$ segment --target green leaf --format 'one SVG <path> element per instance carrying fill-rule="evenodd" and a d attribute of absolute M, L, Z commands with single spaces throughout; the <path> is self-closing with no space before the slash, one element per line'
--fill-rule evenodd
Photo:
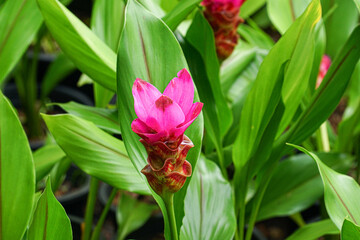
<path fill-rule="evenodd" d="M 310 240 L 315 240 L 325 235 L 330 234 L 339 234 L 339 231 L 332 221 L 330 219 L 326 219 L 321 221 L 305 225 L 305 226 L 299 229 L 286 239 L 287 240 L 305 240 L 303 239 Z"/>
<path fill-rule="evenodd" d="M 35 0 L 10 0 L 5 2 L 3 6 L 0 9 L 0 54 L 0 84 L 4 81 L 6 77 L 16 64 L 24 53 L 32 41 L 40 27 L 42 23 L 42 17 Z"/>
<path fill-rule="evenodd" d="M 240 13 L 240 17 L 246 19 L 259 10 L 266 4 L 266 0 L 248 0 L 244 2 L 244 3 L 241 7 Z"/>
<path fill-rule="evenodd" d="M 37 182 L 41 180 L 47 175 L 48 175 L 51 170 L 57 162 L 58 162 L 66 156 L 65 154 L 59 146 L 54 144 L 50 144 L 52 145 L 46 145 L 35 151 L 33 155 L 35 167 L 36 175 L 36 180 Z"/>
<path fill-rule="evenodd" d="M 331 1 L 322 1 L 324 13 L 326 13 L 335 7 L 334 11 L 328 17 L 325 22 L 326 34 L 326 52 L 332 59 L 336 56 L 341 48 L 347 40 L 351 33 L 358 24 L 359 14 L 356 8 L 356 6 L 353 0 L 335 0 Z"/>
<path fill-rule="evenodd" d="M 277 101 L 270 101 L 277 83 L 277 79 L 273 75 L 278 76 L 282 65 L 289 60 L 282 89 L 282 100 L 285 106 L 285 111 L 279 127 L 278 133 L 282 132 L 292 118 L 303 96 L 307 86 L 307 82 L 303 80 L 309 78 L 313 54 L 312 50 L 314 42 L 313 29 L 320 17 L 321 11 L 319 0 L 314 0 L 309 6 L 305 13 L 292 25 L 286 33 L 271 50 L 264 60 L 260 68 L 259 72 L 252 88 L 247 98 L 241 114 L 241 123 L 239 132 L 236 140 L 234 144 L 233 158 L 236 169 L 244 166 L 258 146 L 258 145 L 267 125 L 271 118 L 271 115 L 266 114 L 269 109 L 273 109 Z"/>
<path fill-rule="evenodd" d="M 96 0 L 93 6 L 91 22 L 91 28 L 94 33 L 103 41 L 115 52 L 117 51 L 121 32 L 123 28 L 124 18 L 125 2 L 122 0 Z M 108 90 L 96 83 L 94 85 L 95 105 L 99 107 L 105 107 L 109 102 L 114 95 L 114 92 Z"/>
<path fill-rule="evenodd" d="M 117 110 L 113 109 L 107 109 L 88 106 L 83 105 L 75 102 L 69 102 L 62 104 L 56 104 L 67 112 L 71 114 L 79 117 L 83 119 L 94 123 L 98 127 L 110 133 L 115 134 L 121 134 L 120 129 L 120 125 L 118 119 L 118 115 Z"/>
<path fill-rule="evenodd" d="M 144 180 L 140 176 L 132 164 L 127 155 L 123 142 L 115 138 L 99 129 L 92 123 L 74 116 L 65 114 L 66 115 L 42 115 L 49 130 L 58 144 L 71 159 L 76 164 L 85 172 L 92 176 L 97 178 L 117 188 L 144 194 L 148 194 L 149 192 Z"/>
<path fill-rule="evenodd" d="M 233 239 L 236 228 L 236 221 L 231 184 L 224 179 L 220 170 L 216 164 L 202 157 L 201 157 L 196 168 L 185 199 L 185 216 L 180 235 L 180 239 L 200 239 Z"/>
<path fill-rule="evenodd" d="M 268 49 L 270 50 L 273 46 L 275 41 L 260 28 L 257 26 L 255 22 L 250 19 L 246 20 L 251 26 L 244 24 L 240 24 L 238 28 L 238 31 L 242 39 L 244 39 L 253 46 L 256 47 L 256 46 L 263 49 Z"/>
<path fill-rule="evenodd" d="M 325 165 L 314 153 L 310 152 L 303 148 L 299 146 L 287 144 L 307 154 L 314 159 L 317 164 L 324 186 L 325 205 L 330 218 L 340 230 L 344 220 L 347 217 L 357 225 L 360 223 L 360 211 L 358 199 L 360 199 L 360 187 L 354 179 L 346 175 L 338 173 Z"/>
<path fill-rule="evenodd" d="M 76 68 L 73 62 L 69 60 L 70 59 L 63 54 L 59 54 L 56 59 L 52 62 L 46 72 L 42 82 L 41 85 L 41 98 L 44 99 L 56 86 L 62 80 L 68 75 L 73 72 Z"/>
<path fill-rule="evenodd" d="M 309 207 L 317 201 L 323 194 L 323 185 L 316 164 L 310 157 L 305 154 L 300 154 L 280 162 L 279 166 L 275 171 L 265 192 L 261 206 L 258 215 L 258 221 L 278 216 L 287 216 L 301 211 Z M 353 159 L 351 156 L 343 154 L 327 153 L 319 153 L 320 158 L 324 159 L 326 164 L 333 169 L 343 173 L 346 173 L 351 166 Z"/>
<path fill-rule="evenodd" d="M 360 14 L 360 0 L 354 0 L 354 4 L 355 3 L 357 8 Z"/>
<path fill-rule="evenodd" d="M 82 22 L 57 0 L 37 0 L 39 6 L 44 18 L 46 24 L 52 35 L 65 53 L 83 73 L 87 74 L 91 78 L 103 86 L 113 91 L 116 89 L 116 54 L 103 42 Z"/>
<path fill-rule="evenodd" d="M 292 142 L 299 143 L 308 137 L 326 120 L 335 109 L 344 93 L 345 90 L 348 84 L 352 73 L 360 57 L 360 44 L 358 40 L 360 37 L 360 27 L 357 27 L 353 32 L 343 48 L 333 62 L 324 78 L 322 83 L 313 96 L 310 102 L 301 115 L 290 129 L 288 133 L 289 138 L 288 142 Z"/>
<path fill-rule="evenodd" d="M 118 240 L 124 239 L 130 233 L 136 230 L 142 226 L 150 217 L 152 212 L 157 209 L 157 206 L 140 201 L 132 197 L 127 194 L 121 194 L 119 203 L 117 208 L 116 215 L 117 222 L 118 226 Z"/>
<path fill-rule="evenodd" d="M 345 219 L 342 226 L 341 233 L 341 240 L 349 240 L 360 239 L 360 226 L 354 224 L 354 223 L 347 219 Z"/>
<path fill-rule="evenodd" d="M 47 240 L 45 239 L 52 240 L 68 240 L 72 239 L 72 231 L 70 221 L 66 214 L 65 210 L 57 200 L 52 192 L 51 187 L 50 178 L 47 181 L 46 187 L 38 202 L 30 228 L 29 227 L 28 238 L 30 240 L 41 240 L 39 239 Z"/>
<path fill-rule="evenodd" d="M 174 36 L 167 26 L 159 19 L 146 10 L 135 1 L 129 0 L 126 10 L 125 25 L 120 42 L 118 57 L 118 69 L 117 73 L 118 91 L 117 90 L 120 125 L 123 139 L 130 158 L 138 171 L 146 166 L 147 155 L 144 146 L 139 142 L 139 138 L 131 129 L 131 122 L 137 118 L 134 109 L 134 103 L 132 93 L 132 87 L 136 78 L 140 78 L 149 82 L 155 86 L 162 92 L 170 81 L 182 69 L 187 67 L 186 61 L 184 57 L 179 44 Z M 191 139 L 195 146 L 190 151 L 187 158 L 194 168 L 200 153 L 203 130 L 203 119 L 201 114 L 188 129 L 185 134 Z M 189 179 L 183 188 L 174 195 L 175 207 L 178 230 L 180 228 L 184 214 L 183 205 L 186 191 Z M 153 193 L 164 214 L 166 211 L 165 206 L 160 197 Z M 169 233 L 168 225 L 165 224 L 165 233 L 167 237 Z M 200 101 L 196 91 L 194 101 Z M 168 223 L 165 215 L 165 223 Z"/>
<path fill-rule="evenodd" d="M 285 33 L 286 31 L 291 25 L 304 11 L 311 1 L 312 0 L 267 0 L 267 8 L 269 17 L 271 21 L 277 29 L 281 34 Z"/>
<path fill-rule="evenodd" d="M 360 102 L 359 100 L 356 108 L 351 116 L 342 120 L 338 127 L 338 136 L 336 144 L 336 148 L 339 152 L 343 152 L 352 153 L 354 145 L 354 142 L 356 145 L 356 143 L 353 138 L 356 133 L 356 129 L 359 125 L 360 119 Z"/>
<path fill-rule="evenodd" d="M 28 225 L 31 216 L 34 198 L 35 182 L 35 174 L 32 156 L 26 135 L 14 109 L 9 102 L 0 91 L 0 239 L 21 239 Z"/>
<path fill-rule="evenodd" d="M 210 116 L 212 116 L 211 114 L 207 113 L 211 109 L 215 109 L 214 117 L 218 117 L 218 126 L 212 126 L 214 128 L 220 128 L 214 132 L 219 132 L 220 135 L 216 136 L 217 139 L 221 139 L 230 128 L 232 121 L 232 115 L 223 95 L 219 77 L 220 71 L 219 64 L 216 53 L 214 34 L 210 25 L 200 11 L 198 11 L 193 20 L 192 24 L 189 29 L 186 36 L 186 40 L 198 51 L 201 56 L 205 66 L 206 78 L 202 81 L 195 79 L 196 85 L 199 90 L 200 99 L 209 99 L 208 95 L 212 95 L 213 102 L 204 102 L 204 112 Z M 217 122 L 212 117 L 210 122 Z M 210 126 L 205 126 L 206 130 Z M 209 90 L 211 91 L 204 91 L 204 89 Z M 210 89 L 206 89 L 210 87 Z"/>
<path fill-rule="evenodd" d="M 183 20 L 190 14 L 201 1 L 202 0 L 181 0 L 183 1 L 179 1 L 177 5 L 167 14 L 163 17 L 163 20 L 173 32 L 181 22 Z"/>

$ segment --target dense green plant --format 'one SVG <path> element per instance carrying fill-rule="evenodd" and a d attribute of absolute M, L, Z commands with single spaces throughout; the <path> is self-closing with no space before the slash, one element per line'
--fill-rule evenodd
<path fill-rule="evenodd" d="M 57 0 L 36 0 L 47 27 L 65 54 L 83 74 L 81 79 L 94 84 L 96 108 L 73 103 L 59 104 L 69 114 L 53 115 L 41 115 L 60 149 L 59 158 L 67 157 L 92 177 L 85 218 L 84 239 L 97 239 L 111 202 L 119 189 L 154 197 L 164 216 L 164 234 L 167 239 L 251 239 L 255 223 L 273 217 L 288 216 L 300 226 L 288 239 L 315 239 L 328 234 L 339 234 L 343 240 L 359 238 L 360 220 L 359 204 L 360 114 L 360 51 L 359 0 L 327 1 L 314 0 L 302 1 L 256 0 L 236 1 L 219 12 L 211 4 L 221 9 L 228 1 L 173 0 L 155 1 L 115 1 L 95 0 L 90 29 Z M 171 133 L 188 122 L 181 93 L 189 91 L 183 87 L 173 88 L 179 92 L 166 95 L 166 87 L 182 68 L 190 73 L 195 87 L 194 102 L 202 102 L 204 106 L 200 115 L 184 133 L 194 144 L 185 159 L 192 165 L 192 173 L 177 191 L 162 177 L 188 164 L 179 163 L 176 147 L 182 148 Z M 7 165 L 15 146 L 8 142 L 15 138 L 4 125 L 9 121 L 16 122 L 14 114 L 3 113 L 4 109 L 11 109 L 3 97 L 0 119 L 1 146 L 0 171 L 2 194 L 12 189 L 29 197 L 27 211 L 16 212 L 30 218 L 34 187 L 22 190 L 3 169 L 15 167 Z M 118 209 L 119 240 L 140 225 L 135 223 L 137 218 L 142 224 L 148 217 L 154 206 L 141 205 L 145 210 L 143 216 L 136 210 L 126 209 L 125 205 L 136 206 L 140 204 L 124 195 Z M 92 232 L 93 212 L 99 179 L 115 187 L 100 219 Z M 52 202 L 51 206 L 56 206 L 47 187 L 40 200 L 33 220 L 20 222 L 17 234 L 19 240 L 30 225 L 26 236 L 33 236 L 32 226 L 43 220 L 42 203 Z M 315 223 L 306 223 L 300 213 L 323 198 L 327 215 Z M 40 158 L 35 179 L 39 180 L 48 175 L 57 160 L 48 156 L 48 161 Z M 347 102 L 346 110 L 341 122 L 328 121 L 339 103 Z M 147 163 L 156 173 L 157 183 L 140 173 Z M 20 169 L 34 181 L 32 162 L 29 156 L 28 167 Z M 12 230 L 3 219 L 0 223 L 0 237 Z M 146 114 L 140 113 L 135 99 L 152 99 L 141 107 Z M 325 54 L 331 61 L 330 66 L 324 67 L 321 62 Z M 9 195 L 1 194 L 1 204 L 9 204 Z M 224 12 L 228 14 L 225 23 L 216 18 Z M 136 129 L 130 124 L 138 117 L 141 121 Z M 116 92 L 117 106 L 108 104 Z M 160 161 L 165 168 L 156 169 L 153 161 Z M 171 149 L 167 152 L 159 148 L 160 143 Z M 135 97 L 146 89 L 146 98 Z M 167 114 L 161 115 L 156 108 L 161 108 Z M 170 201 L 166 196 L 170 192 L 174 194 Z M 140 84 L 138 78 L 150 82 Z M 178 109 L 166 112 L 169 106 Z M 27 146 L 24 138 L 20 146 Z M 161 184 L 161 192 L 156 186 Z"/>

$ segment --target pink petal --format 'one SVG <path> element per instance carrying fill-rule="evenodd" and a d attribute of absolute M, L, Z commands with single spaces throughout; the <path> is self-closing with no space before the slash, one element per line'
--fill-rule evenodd
<path fill-rule="evenodd" d="M 189 112 L 186 116 L 185 120 L 179 127 L 175 129 L 174 134 L 175 136 L 179 136 L 185 132 L 185 131 L 196 118 L 197 118 L 201 111 L 203 106 L 203 103 L 199 102 L 195 102 L 197 103 L 192 104 L 191 108 Z"/>
<path fill-rule="evenodd" d="M 167 132 L 184 122 L 185 118 L 184 114 L 182 110 L 177 103 L 167 96 L 161 95 L 155 102 L 149 111 L 148 116 L 145 122 L 147 126 L 148 126 L 158 132 L 166 131 Z"/>
<path fill-rule="evenodd" d="M 134 120 L 131 125 L 132 131 L 133 131 L 138 134 L 139 133 L 143 134 L 144 133 L 152 134 L 157 133 L 154 130 L 149 127 L 142 121 L 138 118 Z"/>
<path fill-rule="evenodd" d="M 133 131 L 148 143 L 151 144 L 159 141 L 166 138 L 167 137 L 167 133 L 165 132 L 161 132 L 157 133 L 138 118 L 134 120 L 131 125 L 132 131 Z"/>
<path fill-rule="evenodd" d="M 134 82 L 133 86 L 132 91 L 134 99 L 134 105 L 135 111 L 138 117 L 144 122 L 145 122 L 148 115 L 149 115 L 149 111 L 156 100 L 157 99 L 161 96 L 161 94 L 158 89 L 151 84 L 145 81 L 138 78 Z"/>
<path fill-rule="evenodd" d="M 184 114 L 185 114 L 186 116 L 190 109 L 193 102 L 194 94 L 194 85 L 190 75 L 188 71 L 185 68 L 178 72 L 177 78 L 172 79 L 166 88 L 163 94 L 169 97 L 178 104 L 181 108 Z"/>

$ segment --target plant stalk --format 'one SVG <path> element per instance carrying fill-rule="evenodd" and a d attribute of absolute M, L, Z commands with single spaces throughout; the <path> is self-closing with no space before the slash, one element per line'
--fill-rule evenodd
<path fill-rule="evenodd" d="M 89 194 L 87 200 L 86 210 L 85 215 L 85 226 L 84 231 L 82 235 L 82 240 L 89 240 L 91 235 L 92 226 L 95 203 L 96 203 L 97 192 L 99 184 L 99 180 L 93 177 L 91 177 L 90 187 Z"/>
<path fill-rule="evenodd" d="M 317 131 L 316 135 L 318 150 L 320 151 L 329 152 L 330 150 L 330 146 L 328 134 L 327 129 L 327 122 L 325 121 L 320 127 Z"/>
<path fill-rule="evenodd" d="M 118 189 L 114 188 L 113 189 L 107 202 L 101 214 L 100 219 L 99 219 L 95 228 L 92 235 L 91 240 L 95 240 L 99 239 L 100 234 L 101 230 L 101 229 L 106 218 L 108 212 L 115 197 L 118 191 Z"/>
<path fill-rule="evenodd" d="M 258 192 L 256 195 L 254 200 L 255 200 L 254 204 L 252 208 L 249 222 L 248 227 L 246 234 L 245 240 L 251 240 L 252 234 L 255 224 L 259 209 L 265 192 L 278 163 L 279 162 L 275 161 L 269 166 L 263 169 L 267 169 L 260 181 Z"/>
<path fill-rule="evenodd" d="M 41 44 L 41 37 L 38 33 L 33 53 L 33 58 L 31 64 L 30 63 L 29 75 L 28 79 L 23 78 L 26 87 L 25 94 L 26 102 L 25 106 L 24 106 L 27 118 L 27 124 L 29 132 L 29 137 L 38 137 L 42 136 L 40 121 L 39 113 L 36 105 L 37 93 L 37 77 L 38 57 L 40 52 Z"/>
<path fill-rule="evenodd" d="M 174 194 L 170 193 L 171 194 L 166 194 L 163 198 L 166 208 L 168 217 L 168 221 L 170 226 L 171 236 L 171 240 L 178 240 L 178 236 L 176 222 L 175 214 L 174 209 L 173 198 Z"/>

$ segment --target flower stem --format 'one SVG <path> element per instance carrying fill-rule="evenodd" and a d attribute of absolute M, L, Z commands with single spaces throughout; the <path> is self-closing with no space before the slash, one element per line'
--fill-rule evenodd
<path fill-rule="evenodd" d="M 163 198 L 166 208 L 168 217 L 168 221 L 170 226 L 171 236 L 171 240 L 178 240 L 178 236 L 176 222 L 174 209 L 173 198 L 174 194 L 166 194 Z"/>
<path fill-rule="evenodd" d="M 99 184 L 99 180 L 93 177 L 91 177 L 90 188 L 88 197 L 87 202 L 85 216 L 85 228 L 82 236 L 82 240 L 89 240 L 91 235 L 92 225 L 94 209 L 97 195 L 97 192 Z"/>

